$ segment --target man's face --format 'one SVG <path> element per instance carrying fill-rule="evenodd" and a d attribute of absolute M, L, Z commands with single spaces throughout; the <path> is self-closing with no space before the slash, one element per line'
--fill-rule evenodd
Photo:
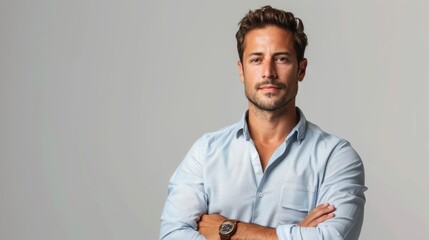
<path fill-rule="evenodd" d="M 259 109 L 267 111 L 286 110 L 292 110 L 295 106 L 295 99 L 298 89 L 298 81 L 302 81 L 304 77 L 307 64 L 307 60 L 303 59 L 298 64 L 296 53 L 293 44 L 293 34 L 285 30 L 275 26 L 270 25 L 263 28 L 255 29 L 246 34 L 244 43 L 243 62 L 238 61 L 238 67 L 240 74 L 240 78 L 245 86 L 245 94 L 249 101 L 249 105 L 252 105 Z"/>

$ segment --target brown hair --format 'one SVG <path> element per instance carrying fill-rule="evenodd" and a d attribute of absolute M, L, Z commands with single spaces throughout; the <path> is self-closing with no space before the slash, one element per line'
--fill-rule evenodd
<path fill-rule="evenodd" d="M 298 61 L 302 60 L 304 56 L 305 49 L 308 43 L 307 37 L 304 31 L 304 27 L 302 21 L 298 18 L 294 17 L 293 13 L 273 8 L 269 5 L 253 11 L 249 11 L 243 19 L 239 23 L 239 29 L 236 34 L 237 48 L 241 63 L 243 59 L 244 46 L 244 42 L 246 34 L 252 30 L 259 28 L 263 28 L 269 25 L 274 25 L 293 33 L 294 37 L 294 48 L 296 52 Z"/>

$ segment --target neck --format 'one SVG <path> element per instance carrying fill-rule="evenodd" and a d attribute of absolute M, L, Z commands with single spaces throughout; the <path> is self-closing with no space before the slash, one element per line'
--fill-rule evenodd
<path fill-rule="evenodd" d="M 251 136 L 254 141 L 267 143 L 284 141 L 287 136 L 295 126 L 299 119 L 296 109 L 294 105 L 286 108 L 275 111 L 268 111 L 262 110 L 258 108 L 253 105 L 249 105 L 248 123 Z"/>

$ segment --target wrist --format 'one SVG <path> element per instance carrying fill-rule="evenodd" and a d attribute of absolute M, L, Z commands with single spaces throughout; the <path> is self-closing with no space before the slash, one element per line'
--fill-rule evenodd
<path fill-rule="evenodd" d="M 221 240 L 231 240 L 231 239 L 234 235 L 236 233 L 238 225 L 238 221 L 234 220 L 227 219 L 221 223 L 219 227 L 219 235 Z"/>

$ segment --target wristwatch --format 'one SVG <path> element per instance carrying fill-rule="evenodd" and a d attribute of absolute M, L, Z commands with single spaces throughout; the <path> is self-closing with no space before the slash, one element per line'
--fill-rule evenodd
<path fill-rule="evenodd" d="M 237 229 L 237 225 L 238 221 L 232 220 L 225 220 L 219 227 L 219 235 L 221 240 L 230 240 L 233 235 L 234 235 Z"/>

